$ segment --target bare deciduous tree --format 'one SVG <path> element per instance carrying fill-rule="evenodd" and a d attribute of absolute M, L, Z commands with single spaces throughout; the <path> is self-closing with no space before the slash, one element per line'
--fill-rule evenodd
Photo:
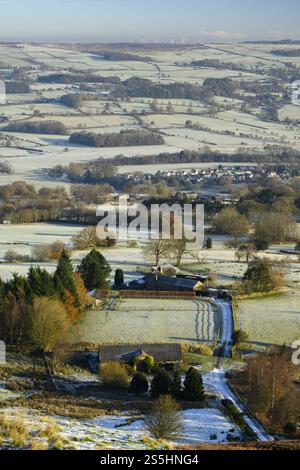
<path fill-rule="evenodd" d="M 181 263 L 183 257 L 188 253 L 187 246 L 187 241 L 184 237 L 183 239 L 177 239 L 179 240 L 174 239 L 169 242 L 168 245 L 168 250 L 169 256 L 173 258 L 175 261 L 176 267 L 179 267 Z"/>
<path fill-rule="evenodd" d="M 154 439 L 166 439 L 177 438 L 181 435 L 183 428 L 182 417 L 180 412 L 180 408 L 178 404 L 174 399 L 167 395 L 166 396 L 162 396 L 155 402 L 151 411 L 145 419 L 146 428 Z"/>
<path fill-rule="evenodd" d="M 248 234 L 250 227 L 249 223 L 246 217 L 242 215 L 234 208 L 229 207 L 224 209 L 218 214 L 214 217 L 213 221 L 213 225 L 214 229 L 217 233 L 221 233 L 231 235 L 236 240 Z"/>
<path fill-rule="evenodd" d="M 155 260 L 155 265 L 158 266 L 161 258 L 164 257 L 168 256 L 168 244 L 166 240 L 152 240 L 152 241 L 146 244 L 144 248 L 144 252 L 146 257 Z"/>

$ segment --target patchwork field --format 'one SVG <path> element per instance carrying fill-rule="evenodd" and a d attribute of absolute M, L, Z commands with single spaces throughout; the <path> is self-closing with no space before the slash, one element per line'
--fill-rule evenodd
<path fill-rule="evenodd" d="M 112 310 L 96 310 L 88 312 L 80 327 L 82 341 L 105 343 L 121 343 L 180 342 L 202 342 L 213 343 L 218 337 L 218 313 L 208 302 L 198 300 L 132 299 L 121 299 Z"/>
<path fill-rule="evenodd" d="M 248 333 L 250 343 L 256 346 L 282 345 L 285 344 L 289 345 L 293 342 L 300 339 L 300 291 L 298 290 L 291 294 L 261 299 L 249 300 L 239 302 L 239 326 Z"/>
<path fill-rule="evenodd" d="M 272 46 L 255 44 L 207 44 L 195 46 L 172 48 L 168 50 L 143 49 L 135 51 L 140 61 L 104 60 L 100 53 L 91 53 L 69 45 L 27 44 L 12 46 L 0 44 L 0 62 L 6 67 L 28 67 L 28 77 L 31 81 L 29 93 L 7 94 L 7 104 L 0 105 L 0 115 L 3 119 L 0 129 L 13 122 L 46 119 L 61 121 L 66 127 L 69 134 L 79 129 L 100 133 L 117 132 L 127 129 L 147 128 L 159 133 L 165 138 L 165 145 L 153 146 L 99 149 L 74 146 L 69 143 L 68 136 L 52 136 L 9 133 L 14 139 L 9 146 L 0 146 L 0 161 L 9 161 L 14 173 L 8 177 L 0 175 L 0 184 L 19 179 L 29 181 L 39 187 L 43 185 L 53 185 L 52 181 L 46 179 L 40 170 L 62 164 L 92 160 L 100 157 L 109 158 L 122 154 L 127 156 L 148 155 L 185 150 L 197 150 L 209 145 L 213 150 L 232 153 L 243 147 L 251 153 L 252 149 L 262 149 L 267 145 L 289 146 L 300 150 L 299 117 L 300 109 L 292 100 L 291 83 L 285 82 L 284 87 L 291 98 L 278 111 L 278 121 L 269 121 L 263 117 L 264 111 L 259 105 L 250 108 L 243 106 L 243 97 L 256 95 L 243 89 L 234 97 L 214 95 L 210 102 L 192 99 L 157 99 L 155 113 L 152 108 L 153 99 L 148 97 L 109 98 L 101 83 L 96 90 L 97 100 L 84 102 L 78 109 L 68 107 L 58 102 L 63 94 L 80 92 L 80 84 L 42 83 L 36 81 L 37 77 L 53 73 L 85 72 L 106 77 L 116 76 L 123 80 L 133 77 L 146 78 L 160 84 L 187 83 L 200 86 L 207 79 L 227 78 L 240 82 L 259 82 L 272 75 L 271 71 L 288 63 L 298 66 L 300 62 L 299 57 L 280 57 L 272 53 Z M 220 68 L 209 65 L 193 66 L 192 61 L 209 61 L 220 60 Z M 186 121 L 192 121 L 194 128 L 186 128 Z M 295 121 L 291 125 L 286 119 Z M 281 50 L 286 46 L 276 46 Z"/>

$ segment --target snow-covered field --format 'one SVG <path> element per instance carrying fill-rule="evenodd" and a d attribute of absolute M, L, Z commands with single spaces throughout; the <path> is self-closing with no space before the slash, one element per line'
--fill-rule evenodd
<path fill-rule="evenodd" d="M 206 408 L 202 409 L 191 409 L 182 411 L 183 423 L 183 435 L 174 441 L 176 444 L 193 444 L 195 445 L 199 443 L 220 443 L 228 442 L 228 435 L 237 438 L 242 436 L 233 424 L 228 421 L 226 417 L 222 414 L 220 410 L 213 408 Z M 122 429 L 132 431 L 135 433 L 145 432 L 145 426 L 143 420 L 139 420 Z"/>
<path fill-rule="evenodd" d="M 98 450 L 103 449 L 138 450 L 156 447 L 161 448 L 166 447 L 167 443 L 156 443 L 152 441 L 145 427 L 144 422 L 141 418 L 127 425 L 130 415 L 107 415 L 89 420 L 83 420 L 60 417 L 51 417 L 51 422 L 58 426 L 57 439 L 60 443 L 61 449 L 76 450 Z M 182 435 L 169 443 L 172 445 L 196 445 L 202 443 L 226 443 L 230 438 L 241 439 L 241 434 L 218 409 L 208 408 L 204 409 L 191 409 L 182 411 L 183 425 Z M 12 417 L 22 415 L 26 421 L 28 432 L 35 434 L 35 439 L 41 442 L 47 441 L 42 436 L 42 431 L 47 425 L 47 419 L 36 412 L 25 409 L 11 408 L 4 412 Z"/>

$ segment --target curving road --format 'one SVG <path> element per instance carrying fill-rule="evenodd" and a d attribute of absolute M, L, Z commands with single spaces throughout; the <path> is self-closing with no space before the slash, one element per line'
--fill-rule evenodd
<path fill-rule="evenodd" d="M 258 440 L 264 442 L 275 440 L 272 436 L 268 434 L 262 425 L 251 413 L 246 406 L 235 394 L 229 386 L 225 375 L 226 371 L 223 369 L 216 367 L 213 371 L 203 376 L 203 381 L 206 389 L 216 394 L 221 399 L 229 399 L 234 403 L 239 412 L 243 414 L 246 422 L 256 435 Z M 234 321 L 231 301 L 227 301 L 218 299 L 214 301 L 214 303 L 220 311 L 221 323 L 221 332 L 220 345 L 215 352 L 215 355 L 220 358 L 220 363 L 222 362 L 222 358 L 231 358 L 232 356 L 233 339 L 234 331 Z"/>
<path fill-rule="evenodd" d="M 274 437 L 268 434 L 264 428 L 258 420 L 252 415 L 244 404 L 237 397 L 229 386 L 225 375 L 227 371 L 219 369 L 214 369 L 213 371 L 203 376 L 203 381 L 206 389 L 214 393 L 221 399 L 230 399 L 235 405 L 239 412 L 243 414 L 246 422 L 256 435 L 259 441 L 264 442 L 273 441 Z"/>

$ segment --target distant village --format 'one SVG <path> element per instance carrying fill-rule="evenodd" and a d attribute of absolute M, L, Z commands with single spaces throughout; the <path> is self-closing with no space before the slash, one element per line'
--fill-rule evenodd
<path fill-rule="evenodd" d="M 164 181 L 171 186 L 179 186 L 185 189 L 189 189 L 189 186 L 199 186 L 212 185 L 216 184 L 225 186 L 231 184 L 248 184 L 262 178 L 269 178 L 278 177 L 283 181 L 288 182 L 292 177 L 299 176 L 300 171 L 294 168 L 285 166 L 259 166 L 254 164 L 245 166 L 227 165 L 220 165 L 215 168 L 205 168 L 177 169 L 173 170 L 159 171 L 154 174 L 150 173 L 143 173 L 135 172 L 122 174 L 122 177 L 127 179 L 128 184 L 137 184 L 156 183 Z"/>

